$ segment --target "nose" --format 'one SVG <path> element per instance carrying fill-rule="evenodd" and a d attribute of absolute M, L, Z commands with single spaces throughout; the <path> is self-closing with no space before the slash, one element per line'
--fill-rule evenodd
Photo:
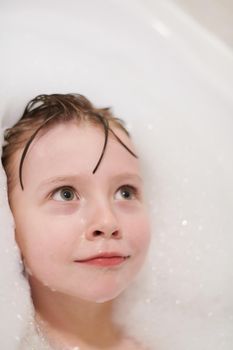
<path fill-rule="evenodd" d="M 113 211 L 109 207 L 105 206 L 102 206 L 98 205 L 98 207 L 95 212 L 90 221 L 90 224 L 86 232 L 86 238 L 89 240 L 94 240 L 99 238 L 112 239 L 121 239 L 122 235 L 117 218 Z"/>

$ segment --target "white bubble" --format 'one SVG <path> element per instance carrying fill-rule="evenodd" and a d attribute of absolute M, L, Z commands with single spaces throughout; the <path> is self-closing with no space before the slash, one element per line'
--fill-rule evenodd
<path fill-rule="evenodd" d="M 154 125 L 149 123 L 148 125 L 147 123 L 147 129 L 151 131 L 152 130 L 154 129 Z"/>
<path fill-rule="evenodd" d="M 18 318 L 21 322 L 23 319 L 22 315 L 18 314 L 17 315 L 17 320 Z"/>
<path fill-rule="evenodd" d="M 187 226 L 188 222 L 187 220 L 182 220 L 182 224 L 181 222 L 182 226 Z"/>
<path fill-rule="evenodd" d="M 123 316 L 119 318 L 125 329 L 152 344 L 152 350 L 157 347 L 166 350 L 227 349 L 220 346 L 221 322 L 226 339 L 233 339 L 229 325 L 232 321 L 232 287 L 229 282 L 232 274 L 232 152 L 233 79 L 232 52 L 199 24 L 172 1 L 81 1 L 71 0 L 67 6 L 64 1 L 40 1 L 34 2 L 23 0 L 19 2 L 5 1 L 0 15 L 1 49 L 1 89 L 0 118 L 4 117 L 3 127 L 15 121 L 28 101 L 39 93 L 54 92 L 81 92 L 99 106 L 112 106 L 118 117 L 125 119 L 140 152 L 140 159 L 145 163 L 145 184 L 151 189 L 149 199 L 157 205 L 152 210 L 152 234 L 154 238 L 146 282 L 133 285 L 129 293 L 122 296 Z M 6 199 L 6 180 L 3 170 L 0 177 L 1 202 L 0 219 L 0 266 L 1 306 L 1 343 L 2 334 L 10 339 L 22 334 L 24 322 L 20 322 L 16 315 L 20 315 L 26 322 L 28 318 L 30 295 L 27 282 L 21 272 L 19 248 L 14 243 L 14 224 Z M 213 1 L 208 3 L 208 16 L 211 16 Z M 15 349 L 15 344 L 1 346 L 5 349 Z M 212 322 L 205 322 L 208 316 Z M 82 217 L 81 225 L 86 222 Z M 151 300 L 148 306 L 145 300 Z"/>

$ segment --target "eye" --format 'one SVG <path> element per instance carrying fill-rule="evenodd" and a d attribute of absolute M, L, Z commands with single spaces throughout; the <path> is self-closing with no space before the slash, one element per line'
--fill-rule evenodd
<path fill-rule="evenodd" d="M 76 198 L 77 199 L 79 199 L 77 195 L 76 194 L 74 189 L 70 187 L 62 187 L 53 191 L 52 196 L 51 196 L 54 200 L 59 201 L 71 201 Z"/>
<path fill-rule="evenodd" d="M 136 198 L 137 196 L 137 190 L 134 186 L 128 185 L 123 185 L 125 186 L 121 186 L 117 191 L 115 195 L 115 198 L 118 200 L 124 199 L 125 200 L 131 200 Z"/>

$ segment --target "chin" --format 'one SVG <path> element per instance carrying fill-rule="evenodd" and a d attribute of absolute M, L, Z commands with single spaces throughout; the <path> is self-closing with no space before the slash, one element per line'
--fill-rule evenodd
<path fill-rule="evenodd" d="M 89 297 L 84 299 L 87 301 L 88 301 L 96 303 L 103 303 L 107 302 L 112 301 L 118 297 L 124 290 L 123 288 L 123 290 L 117 291 L 110 293 L 105 292 L 96 294 L 91 296 L 87 296 Z"/>
<path fill-rule="evenodd" d="M 74 292 L 73 296 L 75 296 L 86 301 L 96 303 L 103 303 L 114 300 L 115 299 L 127 288 L 128 284 L 127 282 L 127 285 L 118 286 L 110 285 L 100 285 L 99 288 L 96 284 L 90 289 L 89 287 L 87 291 L 83 290 L 81 294 L 79 289 L 79 292 L 78 290 L 76 296 Z"/>
<path fill-rule="evenodd" d="M 92 282 L 85 285 L 80 285 L 80 289 L 72 288 L 77 297 L 79 297 L 84 300 L 97 303 L 102 303 L 110 301 L 115 299 L 127 289 L 131 283 L 136 279 L 137 273 L 132 273 L 132 272 L 125 274 L 119 274 L 115 275 L 109 274 L 107 270 L 105 276 L 101 275 L 97 276 Z"/>

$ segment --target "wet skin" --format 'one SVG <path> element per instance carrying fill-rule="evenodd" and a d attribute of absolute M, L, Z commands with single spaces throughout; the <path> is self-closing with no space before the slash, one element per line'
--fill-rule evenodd
<path fill-rule="evenodd" d="M 109 137 L 106 153 L 96 173 L 92 173 L 103 147 L 104 138 L 102 129 L 86 124 L 78 126 L 73 122 L 60 124 L 34 140 L 25 159 L 23 170 L 24 191 L 20 188 L 19 181 L 10 195 L 10 202 L 16 225 L 16 238 L 27 268 L 34 304 L 44 318 L 60 325 L 77 325 L 80 320 L 74 310 L 82 310 L 87 314 L 97 315 L 107 322 L 110 316 L 108 303 L 119 295 L 134 279 L 144 262 L 150 241 L 150 233 L 148 216 L 144 199 L 139 161 L 123 148 L 113 136 Z M 123 258 L 115 264 L 91 264 L 80 262 L 107 251 Z M 115 132 L 130 149 L 135 150 L 132 142 L 123 131 L 115 128 Z M 14 157 L 16 171 L 17 171 L 22 149 Z M 58 319 L 54 310 L 61 307 L 64 320 Z M 91 323 L 95 323 L 91 316 Z"/>

